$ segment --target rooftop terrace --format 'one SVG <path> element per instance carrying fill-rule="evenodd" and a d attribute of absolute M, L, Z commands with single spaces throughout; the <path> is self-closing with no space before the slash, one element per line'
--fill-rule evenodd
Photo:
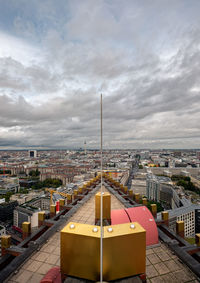
<path fill-rule="evenodd" d="M 69 217 L 65 221 L 62 219 L 62 225 L 58 226 L 54 232 L 44 244 L 40 244 L 36 252 L 31 254 L 23 264 L 17 268 L 17 270 L 4 282 L 37 283 L 42 279 L 49 269 L 56 266 L 60 266 L 60 230 L 69 222 L 76 222 L 90 224 L 94 225 L 95 221 L 95 194 L 99 189 L 95 188 L 94 192 L 91 191 L 87 201 L 81 205 L 79 203 L 79 208 Z M 166 283 L 175 282 L 199 282 L 196 276 L 179 258 L 162 240 L 157 246 L 151 247 L 146 250 L 146 268 L 147 282 L 168 282 Z M 111 195 L 111 209 L 121 209 L 133 205 L 133 201 L 129 203 L 127 196 L 123 199 L 123 194 L 113 193 L 113 187 L 112 186 L 108 188 Z M 130 279 L 120 280 L 117 282 L 140 282 L 139 276 Z M 71 279 L 71 282 L 76 282 L 76 279 Z M 65 281 L 70 282 L 69 278 Z M 108 190 L 104 187 L 104 191 Z"/>

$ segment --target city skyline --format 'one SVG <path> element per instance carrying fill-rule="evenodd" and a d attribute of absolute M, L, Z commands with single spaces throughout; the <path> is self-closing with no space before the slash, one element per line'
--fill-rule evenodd
<path fill-rule="evenodd" d="M 1 7 L 0 16 L 0 149 L 47 148 L 83 148 L 85 139 L 89 148 L 100 148 L 100 94 L 103 93 L 103 102 L 104 148 L 121 148 L 134 149 L 145 148 L 186 149 L 199 148 L 200 140 L 199 130 L 200 106 L 200 70 L 198 62 L 200 57 L 200 19 L 198 13 L 200 6 L 199 0 L 183 1 L 124 1 L 103 1 L 79 0 L 55 2 L 51 0 L 43 1 L 6 1 L 0 0 Z"/>

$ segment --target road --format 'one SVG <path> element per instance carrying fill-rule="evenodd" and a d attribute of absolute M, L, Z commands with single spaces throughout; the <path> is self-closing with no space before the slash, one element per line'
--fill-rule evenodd
<path fill-rule="evenodd" d="M 131 188 L 132 182 L 133 177 L 134 179 L 134 175 L 138 170 L 138 162 L 136 161 L 134 162 L 133 163 L 132 168 L 129 176 L 127 184 L 128 190 L 132 189 Z"/>

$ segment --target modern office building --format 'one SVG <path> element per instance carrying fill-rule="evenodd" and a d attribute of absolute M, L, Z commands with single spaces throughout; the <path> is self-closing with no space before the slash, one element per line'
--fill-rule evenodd
<path fill-rule="evenodd" d="M 50 203 L 50 199 L 46 197 L 38 197 L 34 199 L 19 206 L 15 208 L 13 215 L 13 221 L 14 225 L 21 228 L 22 223 L 26 221 L 31 222 L 31 227 L 33 228 L 38 226 L 38 212 L 41 211 L 46 210 L 44 211 L 49 211 Z"/>
<path fill-rule="evenodd" d="M 27 208 L 25 207 L 19 206 L 14 210 L 13 217 L 13 222 L 14 226 L 21 228 L 23 222 L 30 222 L 31 224 L 31 228 L 37 227 L 38 225 L 38 215 L 39 209 L 31 207 Z"/>
<path fill-rule="evenodd" d="M 29 150 L 28 153 L 28 157 L 32 158 L 36 158 L 37 156 L 37 150 Z"/>
<path fill-rule="evenodd" d="M 163 206 L 167 209 L 173 209 L 178 207 L 182 205 L 180 202 L 179 196 L 178 195 L 174 189 L 170 178 L 162 176 L 158 176 L 151 174 L 147 174 L 146 187 L 146 195 L 148 199 L 162 203 Z"/>
<path fill-rule="evenodd" d="M 13 212 L 14 210 L 18 205 L 17 201 L 12 201 L 7 203 L 7 202 L 0 204 L 0 221 L 3 221 L 12 220 L 13 216 Z"/>

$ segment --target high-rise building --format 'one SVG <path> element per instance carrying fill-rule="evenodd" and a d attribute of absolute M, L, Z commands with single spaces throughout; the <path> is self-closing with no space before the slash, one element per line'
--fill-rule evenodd
<path fill-rule="evenodd" d="M 146 195 L 148 199 L 162 203 L 165 208 L 168 209 L 172 209 L 176 208 L 180 206 L 180 201 L 178 196 L 174 189 L 170 178 L 162 176 L 157 176 L 152 174 L 148 174 L 147 176 L 146 187 Z"/>
<path fill-rule="evenodd" d="M 32 158 L 36 158 L 37 156 L 37 150 L 29 150 L 28 153 L 28 157 Z"/>

